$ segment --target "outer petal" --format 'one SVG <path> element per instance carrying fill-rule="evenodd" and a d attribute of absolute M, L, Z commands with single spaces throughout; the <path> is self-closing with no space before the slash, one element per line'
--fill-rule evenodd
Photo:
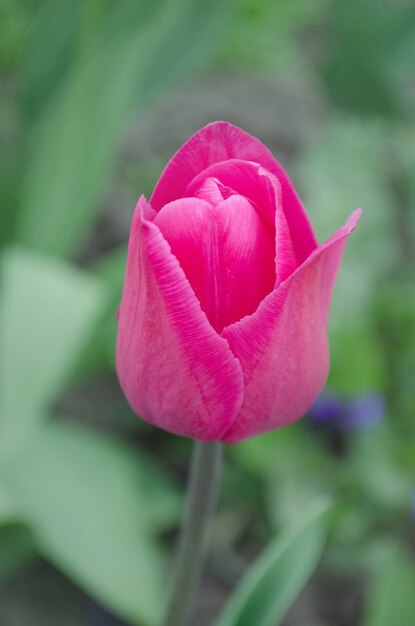
<path fill-rule="evenodd" d="M 277 176 L 282 188 L 282 201 L 297 258 L 298 264 L 304 261 L 308 256 L 318 245 L 309 220 L 295 189 L 284 169 L 274 158 L 270 151 L 256 138 L 250 135 L 241 129 L 227 122 L 219 121 L 207 125 L 189 139 L 172 158 L 163 172 L 151 198 L 151 204 L 157 212 L 164 204 L 183 196 L 187 186 L 194 177 L 212 164 L 230 159 L 238 159 L 256 162 L 273 174 Z"/>
<path fill-rule="evenodd" d="M 330 300 L 335 278 L 348 236 L 355 226 L 360 216 L 360 210 L 356 210 L 351 216 L 345 226 L 340 229 L 324 244 L 319 248 L 278 288 L 266 297 L 254 314 L 224 329 L 222 334 L 228 341 L 232 351 L 241 363 L 244 374 L 245 396 L 241 411 L 231 427 L 221 440 L 227 443 L 234 443 L 251 436 L 287 425 L 301 417 L 312 403 L 325 383 L 329 363 L 327 333 L 327 325 Z"/>
<path fill-rule="evenodd" d="M 119 324 L 117 342 L 117 372 L 122 389 L 133 409 L 145 420 L 170 432 L 206 441 L 219 439 L 230 426 L 241 406 L 243 398 L 243 379 L 240 365 L 232 354 L 226 341 L 215 332 L 208 322 L 179 264 L 156 225 L 151 222 L 155 214 L 142 196 L 135 211 L 130 237 L 127 266 L 123 295 L 119 313 Z"/>

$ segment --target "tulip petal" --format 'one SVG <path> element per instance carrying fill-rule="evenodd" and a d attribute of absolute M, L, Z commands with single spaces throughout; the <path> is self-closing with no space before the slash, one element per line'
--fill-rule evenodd
<path fill-rule="evenodd" d="M 200 189 L 210 180 L 217 177 L 223 185 L 250 200 L 263 220 L 275 240 L 276 253 L 275 257 L 276 273 L 276 286 L 286 279 L 299 265 L 291 237 L 287 219 L 282 207 L 282 192 L 280 183 L 275 176 L 256 163 L 234 159 L 211 165 L 195 177 L 186 188 L 185 195 L 200 195 Z"/>
<path fill-rule="evenodd" d="M 219 333 L 228 325 L 255 311 L 265 296 L 272 291 L 275 283 L 274 261 L 275 255 L 274 241 L 257 212 L 246 198 L 238 195 L 232 195 L 217 205 L 213 205 L 199 198 L 184 198 L 166 204 L 156 216 L 154 221 L 171 247 L 172 252 L 179 261 L 208 319 L 215 330 Z"/>
<path fill-rule="evenodd" d="M 232 189 L 234 193 L 245 197 L 253 203 L 267 227 L 274 236 L 276 203 L 281 195 L 281 189 L 277 178 L 256 163 L 237 159 L 230 159 L 226 161 L 213 164 L 194 177 L 186 188 L 183 196 L 199 195 L 199 190 L 207 180 L 213 178 L 217 179 L 226 187 Z"/>
<path fill-rule="evenodd" d="M 188 195 L 202 199 L 214 205 L 218 204 L 232 195 L 236 195 L 236 192 L 230 188 L 223 185 L 220 181 L 213 177 L 209 177 L 203 181 L 203 182 L 196 190 L 194 193 Z"/>
<path fill-rule="evenodd" d="M 282 206 L 281 193 L 281 189 L 277 189 L 275 220 L 275 244 L 276 254 L 275 258 L 276 272 L 276 276 L 275 287 L 277 287 L 291 275 L 297 268 L 299 264 L 293 244 L 289 227 L 285 213 Z"/>
<path fill-rule="evenodd" d="M 244 400 L 240 413 L 222 440 L 226 443 L 234 443 L 251 436 L 290 424 L 304 414 L 325 384 L 329 362 L 327 334 L 327 326 L 330 300 L 335 278 L 348 236 L 355 227 L 361 213 L 358 209 L 350 217 L 347 223 L 319 248 L 279 287 L 266 297 L 254 314 L 224 329 L 222 336 L 226 338 L 233 353 L 240 361 L 244 375 L 245 393 Z"/>
<path fill-rule="evenodd" d="M 141 196 L 135 212 L 130 237 L 126 275 L 120 311 L 117 344 L 117 371 L 121 386 L 132 408 L 145 420 L 170 432 L 204 441 L 220 439 L 237 415 L 243 400 L 243 379 L 240 365 L 232 354 L 226 341 L 217 334 L 209 323 L 179 263 L 153 220 L 155 213 Z"/>
<path fill-rule="evenodd" d="M 212 164 L 231 159 L 238 159 L 258 163 L 278 178 L 282 192 L 282 202 L 294 247 L 298 264 L 302 263 L 318 245 L 310 222 L 296 191 L 283 167 L 276 161 L 270 151 L 256 138 L 250 135 L 241 129 L 227 122 L 219 121 L 207 125 L 189 139 L 171 159 L 162 174 L 150 200 L 152 207 L 157 211 L 165 204 L 185 195 L 185 189 L 192 179 Z"/>

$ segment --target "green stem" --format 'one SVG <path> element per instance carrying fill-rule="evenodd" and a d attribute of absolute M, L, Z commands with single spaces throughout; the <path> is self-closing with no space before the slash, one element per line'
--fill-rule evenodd
<path fill-rule="evenodd" d="M 165 620 L 163 626 L 187 626 L 193 610 L 205 557 L 213 514 L 217 499 L 222 457 L 222 444 L 216 443 L 205 443 L 195 442 L 192 457 L 186 507 L 178 548 L 177 560 L 172 591 Z"/>

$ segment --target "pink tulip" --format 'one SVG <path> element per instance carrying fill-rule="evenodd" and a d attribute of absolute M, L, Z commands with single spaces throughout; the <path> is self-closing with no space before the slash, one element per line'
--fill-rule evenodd
<path fill-rule="evenodd" d="M 170 432 L 204 441 L 237 442 L 251 436 L 288 425 L 301 417 L 313 402 L 325 383 L 329 365 L 327 325 L 332 289 L 347 239 L 360 217 L 360 209 L 354 212 L 345 225 L 319 246 L 304 208 L 286 172 L 262 142 L 227 122 L 215 122 L 204 127 L 182 146 L 165 168 L 149 202 L 142 195 L 135 210 L 130 235 L 125 283 L 120 307 L 117 346 L 117 370 L 121 386 L 132 408 L 146 421 Z"/>

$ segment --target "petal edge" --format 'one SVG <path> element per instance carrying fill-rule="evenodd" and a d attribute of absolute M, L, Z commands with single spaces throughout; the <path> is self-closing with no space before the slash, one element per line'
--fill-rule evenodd
<path fill-rule="evenodd" d="M 221 440 L 225 443 L 235 443 L 251 436 L 288 425 L 301 417 L 309 407 L 324 385 L 327 377 L 329 364 L 327 325 L 330 300 L 336 274 L 341 261 L 347 238 L 356 225 L 361 213 L 358 209 L 350 217 L 346 224 L 321 246 L 283 283 L 265 298 L 255 313 L 224 329 L 222 335 L 227 339 L 231 349 L 240 362 L 244 373 L 245 396 L 241 410 L 230 429 Z"/>
<path fill-rule="evenodd" d="M 117 372 L 121 386 L 132 408 L 146 421 L 170 432 L 204 441 L 218 440 L 229 427 L 239 410 L 243 399 L 243 384 L 240 364 L 232 354 L 226 340 L 218 335 L 209 324 L 177 260 L 157 227 L 151 220 L 153 212 L 142 196 L 136 208 L 131 230 L 125 284 L 120 309 L 117 342 Z"/>

